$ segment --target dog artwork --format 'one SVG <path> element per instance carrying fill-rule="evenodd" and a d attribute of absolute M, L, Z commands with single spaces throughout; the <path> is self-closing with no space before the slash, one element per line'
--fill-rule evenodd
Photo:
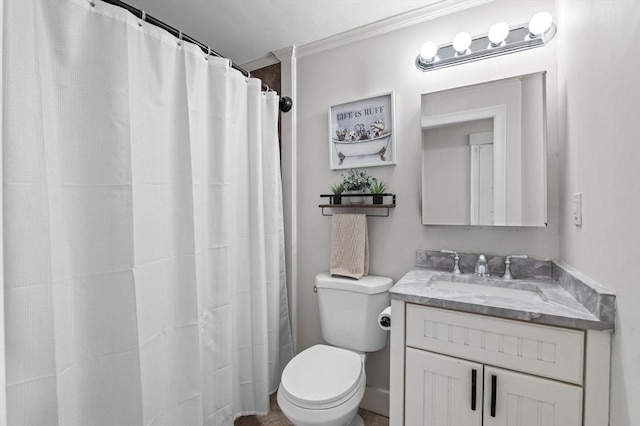
<path fill-rule="evenodd" d="M 337 153 L 339 165 L 342 165 L 348 155 L 354 155 L 353 152 L 358 152 L 350 149 L 349 146 L 355 147 L 361 145 L 355 150 L 367 149 L 361 144 L 372 143 L 381 144 L 380 146 L 376 145 L 371 152 L 363 155 L 377 154 L 381 161 L 386 161 L 386 146 L 388 142 L 389 134 L 382 135 L 386 125 L 383 120 L 378 119 L 371 124 L 368 130 L 365 125 L 360 123 L 355 125 L 352 130 L 342 129 L 336 130 L 337 139 L 334 143 L 339 144 L 340 147 Z"/>
<path fill-rule="evenodd" d="M 358 140 L 359 140 L 359 133 L 355 130 L 350 130 L 352 131 L 348 131 L 345 137 L 345 141 L 350 142 L 354 142 Z"/>
<path fill-rule="evenodd" d="M 376 138 L 382 135 L 382 133 L 385 127 L 384 121 L 380 119 L 378 119 L 372 123 L 370 127 L 371 127 L 370 134 L 371 132 L 371 138 Z"/>
<path fill-rule="evenodd" d="M 329 110 L 330 168 L 334 170 L 349 167 L 364 167 L 395 164 L 395 143 L 396 138 L 394 114 L 394 93 L 388 93 L 331 106 Z"/>
<path fill-rule="evenodd" d="M 367 130 L 365 125 L 360 123 L 354 126 L 354 130 L 356 131 L 357 135 L 357 140 L 361 141 L 362 140 L 366 140 L 370 138 L 370 132 Z"/>

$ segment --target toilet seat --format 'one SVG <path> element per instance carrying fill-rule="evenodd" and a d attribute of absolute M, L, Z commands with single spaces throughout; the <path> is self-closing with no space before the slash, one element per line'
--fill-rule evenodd
<path fill-rule="evenodd" d="M 315 410 L 332 408 L 342 404 L 353 396 L 364 385 L 365 377 L 362 359 L 359 354 L 348 350 L 324 345 L 315 345 L 294 357 L 287 365 L 282 374 L 280 389 L 286 399 L 298 407 Z"/>

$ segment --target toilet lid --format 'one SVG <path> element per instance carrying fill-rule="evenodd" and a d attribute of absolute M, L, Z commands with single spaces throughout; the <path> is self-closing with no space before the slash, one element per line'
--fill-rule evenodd
<path fill-rule="evenodd" d="M 319 406 L 329 407 L 341 403 L 345 397 L 349 397 L 357 391 L 364 371 L 361 357 L 356 353 L 344 349 L 323 345 L 316 345 L 302 352 L 296 356 L 288 363 L 283 372 L 281 382 L 281 391 L 284 391 L 289 401 L 296 405 L 307 408 Z"/>

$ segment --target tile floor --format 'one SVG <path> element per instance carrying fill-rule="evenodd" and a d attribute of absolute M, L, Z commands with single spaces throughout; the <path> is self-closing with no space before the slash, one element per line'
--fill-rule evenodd
<path fill-rule="evenodd" d="M 293 426 L 284 415 L 279 408 L 276 399 L 276 394 L 272 394 L 270 401 L 271 405 L 269 414 L 262 416 L 246 416 L 236 419 L 234 426 Z M 359 413 L 362 418 L 363 418 L 365 426 L 389 426 L 389 418 L 361 409 L 360 408 Z"/>

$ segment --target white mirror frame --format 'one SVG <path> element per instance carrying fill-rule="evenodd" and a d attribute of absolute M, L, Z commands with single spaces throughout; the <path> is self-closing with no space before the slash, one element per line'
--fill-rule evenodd
<path fill-rule="evenodd" d="M 422 118 L 422 129 L 442 127 L 459 123 L 487 119 L 493 119 L 494 134 L 493 138 L 494 154 L 494 221 L 493 225 L 506 225 L 506 122 L 506 105 L 502 104 L 489 107 L 429 116 Z"/>

